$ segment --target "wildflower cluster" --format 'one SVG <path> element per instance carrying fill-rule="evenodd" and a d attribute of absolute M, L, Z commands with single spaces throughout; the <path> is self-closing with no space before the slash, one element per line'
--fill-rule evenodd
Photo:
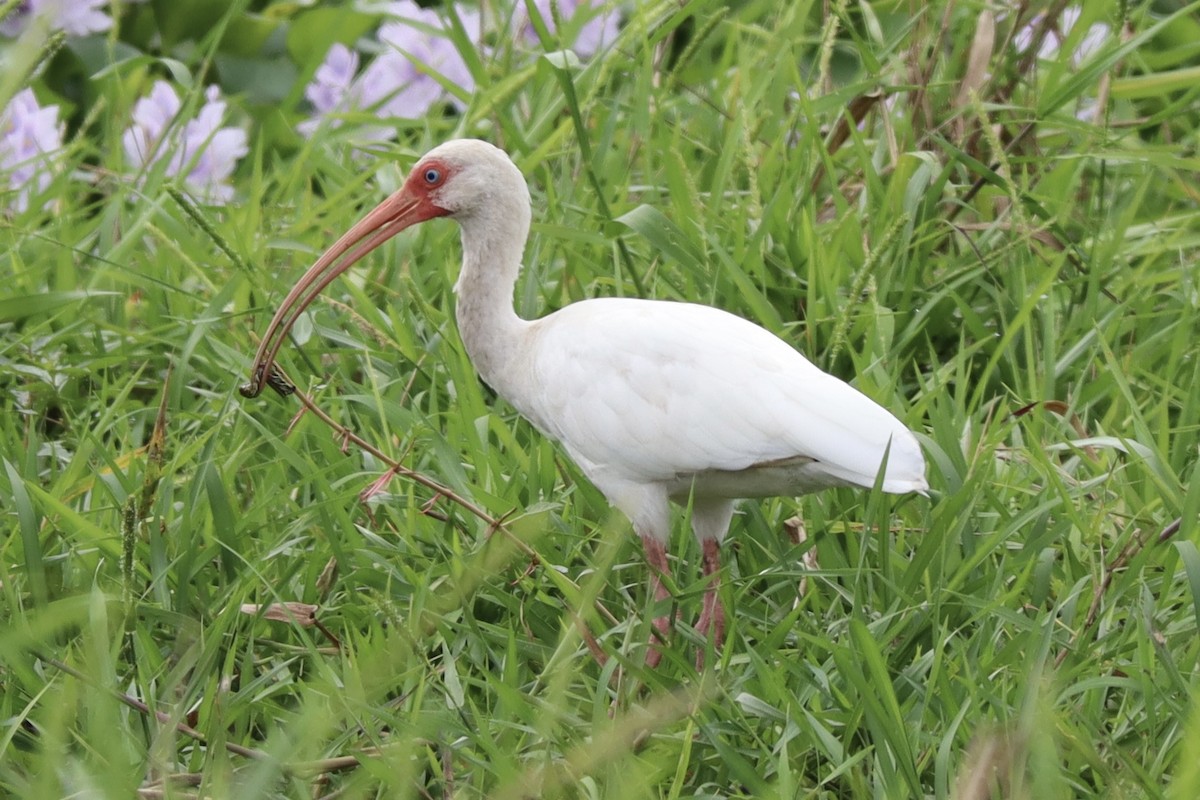
<path fill-rule="evenodd" d="M 371 114 L 380 119 L 417 119 L 438 103 L 447 102 L 461 111 L 475 84 L 469 68 L 454 40 L 449 13 L 454 16 L 479 54 L 488 56 L 488 47 L 483 43 L 484 21 L 479 10 L 458 5 L 445 15 L 419 6 L 412 0 L 399 0 L 384 7 L 389 20 L 381 25 L 372 48 L 379 52 L 369 66 L 359 74 L 360 53 L 344 45 L 333 44 L 304 93 L 316 113 L 299 127 L 306 136 L 322 123 L 338 126 L 345 115 L 356 112 Z M 571 38 L 569 42 L 541 42 L 527 6 L 517 1 L 504 30 L 516 31 L 525 45 L 553 47 L 570 43 L 580 57 L 589 57 L 616 40 L 619 20 L 616 11 L 587 0 L 559 0 L 557 18 L 552 12 L 551 0 L 533 0 L 532 5 L 552 36 L 558 35 L 556 19 L 561 18 Z M 360 140 L 388 140 L 395 134 L 394 125 L 364 126 L 355 132 Z"/>
<path fill-rule="evenodd" d="M 221 127 L 227 107 L 216 86 L 210 86 L 205 93 L 206 101 L 195 118 L 183 124 L 176 123 L 181 110 L 181 101 L 172 86 L 162 80 L 154 84 L 149 96 L 138 101 L 133 109 L 133 123 L 124 133 L 122 142 L 125 155 L 129 163 L 141 171 L 151 168 L 162 160 L 166 160 L 165 175 L 182 177 L 186 188 L 200 199 L 212 203 L 228 203 L 234 192 L 228 182 L 238 161 L 248 153 L 246 132 L 238 127 Z"/>
<path fill-rule="evenodd" d="M 1038 57 L 1044 60 L 1056 58 L 1082 15 L 1082 10 L 1078 7 L 1073 6 L 1064 9 L 1060 16 L 1049 28 L 1038 49 Z M 1069 56 L 1072 66 L 1077 66 L 1099 50 L 1108 38 L 1111 31 L 1108 25 L 1101 23 L 1095 23 L 1090 26 Z M 1024 52 L 1032 45 L 1035 28 L 1045 23 L 1044 14 L 1037 14 L 1030 22 L 1015 33 L 1014 44 L 1019 52 Z"/>
<path fill-rule="evenodd" d="M 477 6 L 449 4 L 440 11 L 419 6 L 412 0 L 398 0 L 381 5 L 382 22 L 375 33 L 352 46 L 339 43 L 330 47 L 303 93 L 311 112 L 296 127 L 306 137 L 322 126 L 341 127 L 356 122 L 349 138 L 357 142 L 383 141 L 395 136 L 395 120 L 419 118 L 439 106 L 463 110 L 475 88 L 475 79 L 464 53 L 464 38 L 485 63 L 500 40 L 510 37 L 529 49 L 573 48 L 584 59 L 615 42 L 620 19 L 613 3 L 600 0 L 516 0 L 499 12 L 489 5 L 486 19 Z M 121 135 L 126 178 L 137 185 L 155 173 L 175 180 L 198 201 L 215 204 L 228 203 L 235 195 L 230 181 L 238 163 L 249 151 L 246 130 L 227 123 L 227 104 L 217 86 L 208 86 L 197 109 L 170 83 L 159 79 L 133 106 L 131 123 Z M 42 105 L 28 88 L 15 95 L 0 112 L 0 189 L 0 206 L 15 214 L 29 210 L 63 168 L 64 128 L 57 103 Z M 35 28 L 63 32 L 72 39 L 110 33 L 123 6 L 140 0 L 22 0 L 0 23 L 0 37 L 16 38 Z"/>
<path fill-rule="evenodd" d="M 468 94 L 474 89 L 474 81 L 462 56 L 451 39 L 448 24 L 436 11 L 421 8 L 410 0 L 388 3 L 387 12 L 390 19 L 378 31 L 376 44 L 380 52 L 358 77 L 359 54 L 342 44 L 334 44 L 306 90 L 305 94 L 317 115 L 300 125 L 301 133 L 309 133 L 328 117 L 334 125 L 341 124 L 338 115 L 357 111 L 368 112 L 380 118 L 416 118 L 426 113 L 434 103 L 444 100 L 461 109 L 465 106 L 459 94 L 446 92 L 443 82 L 456 86 L 461 94 Z M 481 26 L 478 12 L 463 9 L 456 13 L 472 42 L 478 42 Z M 363 139 L 389 139 L 394 133 L 392 126 L 372 126 L 358 132 Z"/>

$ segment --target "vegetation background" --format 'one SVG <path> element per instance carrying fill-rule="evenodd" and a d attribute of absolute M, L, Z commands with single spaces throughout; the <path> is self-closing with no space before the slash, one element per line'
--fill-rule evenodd
<path fill-rule="evenodd" d="M 0 107 L 27 85 L 65 121 L 63 160 L 26 208 L 0 218 L 0 527 L 0 795 L 16 797 L 814 797 L 1199 797 L 1200 415 L 1200 139 L 1200 20 L 1195 2 L 810 2 L 679 0 L 622 4 L 618 38 L 591 57 L 565 55 L 561 40 L 531 46 L 489 1 L 483 50 L 454 22 L 449 26 L 476 88 L 415 118 L 387 118 L 395 137 L 355 151 L 360 114 L 302 136 L 306 86 L 334 41 L 352 45 L 377 29 L 382 9 L 363 3 L 157 0 L 111 8 L 111 30 L 75 38 L 40 29 L 5 42 Z M 304 319 L 282 361 L 317 405 L 379 449 L 465 501 L 401 476 L 289 400 L 239 398 L 258 331 L 299 272 L 361 213 L 391 191 L 423 150 L 458 135 L 483 137 L 507 148 L 529 178 L 537 208 L 517 310 L 532 317 L 588 296 L 629 295 L 708 302 L 760 322 L 889 408 L 921 434 L 933 489 L 928 500 L 845 490 L 744 505 L 731 533 L 725 599 L 737 618 L 722 654 L 698 674 L 686 622 L 656 672 L 642 667 L 651 606 L 638 541 L 567 459 L 476 379 L 452 322 L 458 231 L 439 223 L 400 237 L 332 288 Z M 136 102 L 161 78 L 181 94 L 180 126 L 217 84 L 248 144 L 225 205 L 199 202 L 164 168 L 131 171 L 120 146 Z M 685 622 L 700 611 L 699 556 L 678 515 L 673 594 Z M 800 511 L 808 537 L 794 542 L 784 523 Z"/>

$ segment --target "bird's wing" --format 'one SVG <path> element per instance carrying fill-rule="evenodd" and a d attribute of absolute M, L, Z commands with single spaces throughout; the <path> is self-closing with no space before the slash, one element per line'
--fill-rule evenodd
<path fill-rule="evenodd" d="M 894 416 L 845 383 L 819 370 L 793 348 L 761 327 L 715 308 L 691 304 L 606 298 L 571 305 L 537 322 L 527 357 L 535 386 L 516 406 L 580 460 L 638 482 L 663 481 L 710 471 L 734 471 L 799 456 L 816 460 L 834 481 L 870 486 L 890 445 L 884 489 L 896 492 L 924 490 L 924 460 L 914 436 Z"/>

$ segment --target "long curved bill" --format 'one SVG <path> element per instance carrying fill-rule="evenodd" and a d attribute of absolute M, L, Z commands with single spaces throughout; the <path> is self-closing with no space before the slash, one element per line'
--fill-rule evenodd
<path fill-rule="evenodd" d="M 250 381 L 239 388 L 240 393 L 247 398 L 257 397 L 267 383 L 283 393 L 289 393 L 287 383 L 277 376 L 274 369 L 275 359 L 289 331 L 300 315 L 335 278 L 370 252 L 406 228 L 438 215 L 440 210 L 430 204 L 427 199 L 413 193 L 407 184 L 372 210 L 335 242 L 308 270 L 296 283 L 280 305 L 263 336 L 254 359 Z"/>

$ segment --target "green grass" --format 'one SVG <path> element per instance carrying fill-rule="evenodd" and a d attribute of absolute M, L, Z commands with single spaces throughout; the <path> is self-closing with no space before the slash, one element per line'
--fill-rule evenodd
<path fill-rule="evenodd" d="M 26 797 L 412 797 L 1195 797 L 1200 794 L 1197 609 L 1200 605 L 1200 310 L 1197 88 L 1171 77 L 1200 63 L 1198 12 L 1171 2 L 1128 5 L 1129 37 L 1072 69 L 1067 56 L 1034 65 L 1011 47 L 1012 19 L 999 20 L 987 72 L 974 95 L 959 93 L 982 4 L 840 4 L 696 2 L 647 4 L 629 19 L 616 51 L 570 70 L 503 45 L 477 76 L 480 87 L 467 112 L 403 123 L 396 146 L 357 160 L 335 130 L 306 141 L 272 138 L 296 108 L 258 109 L 234 205 L 190 211 L 160 174 L 138 188 L 106 176 L 120 168 L 119 135 L 152 67 L 133 62 L 97 82 L 98 101 L 70 142 L 70 164 L 99 178 L 90 187 L 65 171 L 33 210 L 0 222 L 6 278 L 0 293 L 0 566 L 0 795 Z M 458 229 L 442 222 L 403 235 L 331 288 L 304 321 L 281 363 L 322 408 L 379 449 L 478 505 L 483 516 L 400 477 L 364 505 L 357 496 L 388 469 L 307 413 L 270 393 L 249 402 L 236 393 L 272 307 L 318 253 L 401 180 L 414 158 L 434 143 L 468 134 L 505 146 L 529 178 L 537 210 L 516 308 L 531 317 L 591 296 L 634 295 L 712 303 L 761 323 L 895 412 L 919 433 L 929 459 L 929 499 L 844 490 L 742 505 L 729 541 L 724 599 L 737 620 L 716 664 L 697 675 L 694 637 L 684 625 L 656 672 L 641 667 L 652 609 L 639 542 L 567 458 L 478 382 L 452 323 Z M 702 592 L 698 548 L 677 514 L 673 589 L 683 621 L 696 619 Z M 243 604 L 313 603 L 321 629 L 239 612 Z M 848 103 L 883 90 L 862 121 L 834 138 Z M 1075 117 L 1080 99 L 1108 95 L 1096 121 Z M 783 522 L 800 512 L 810 537 L 793 546 Z M 1087 4 L 1094 17 L 1119 26 L 1121 7 Z M 597 637 L 606 665 L 590 655 L 580 627 Z M 194 68 L 217 46 L 203 39 Z"/>

